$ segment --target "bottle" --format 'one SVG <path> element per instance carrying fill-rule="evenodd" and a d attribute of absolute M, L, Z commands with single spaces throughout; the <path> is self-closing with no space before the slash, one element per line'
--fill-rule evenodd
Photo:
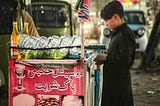
<path fill-rule="evenodd" d="M 26 21 L 24 24 L 23 34 L 29 35 L 28 27 L 28 23 Z"/>
<path fill-rule="evenodd" d="M 11 36 L 11 47 L 18 47 L 20 39 L 20 36 L 18 30 L 18 26 L 17 22 L 13 22 L 13 28 Z M 17 48 L 11 48 L 11 59 L 20 59 L 20 56 Z"/>

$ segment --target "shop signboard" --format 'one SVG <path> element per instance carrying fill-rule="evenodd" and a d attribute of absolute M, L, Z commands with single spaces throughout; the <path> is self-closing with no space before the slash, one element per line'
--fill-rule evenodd
<path fill-rule="evenodd" d="M 9 71 L 9 102 L 10 106 L 86 106 L 85 102 L 86 98 L 86 77 L 84 67 L 71 61 L 67 61 L 61 60 L 57 61 L 53 60 L 29 60 L 25 61 L 19 60 L 10 60 L 9 63 L 10 64 Z"/>

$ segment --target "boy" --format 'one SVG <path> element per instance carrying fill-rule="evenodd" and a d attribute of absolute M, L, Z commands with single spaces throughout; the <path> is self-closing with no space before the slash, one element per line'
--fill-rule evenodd
<path fill-rule="evenodd" d="M 131 78 L 129 70 L 134 62 L 135 48 L 135 39 L 134 34 L 130 28 L 127 25 L 124 20 L 123 13 L 123 7 L 121 3 L 118 1 L 114 0 L 109 2 L 108 2 L 101 11 L 101 18 L 104 19 L 106 25 L 113 31 L 108 49 L 106 54 L 100 53 L 95 59 L 98 65 L 99 64 L 103 64 L 103 79 L 102 98 L 102 102 L 101 106 L 132 106 L 134 105 L 133 100 L 131 82 Z"/>

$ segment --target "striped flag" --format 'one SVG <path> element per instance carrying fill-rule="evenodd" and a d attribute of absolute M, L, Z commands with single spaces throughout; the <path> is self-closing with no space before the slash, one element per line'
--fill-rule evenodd
<path fill-rule="evenodd" d="M 78 0 L 76 6 L 75 7 L 75 11 L 76 11 L 78 15 L 77 14 L 78 22 L 82 22 L 89 21 L 89 15 L 90 11 L 89 8 L 90 10 L 89 5 L 89 0 Z"/>

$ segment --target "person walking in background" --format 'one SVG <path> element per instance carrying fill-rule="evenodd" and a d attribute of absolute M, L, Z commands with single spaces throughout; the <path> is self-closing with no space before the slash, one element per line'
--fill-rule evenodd
<path fill-rule="evenodd" d="M 101 18 L 104 19 L 106 25 L 113 31 L 111 37 L 110 43 L 107 51 L 106 54 L 102 53 L 97 55 L 95 59 L 96 64 L 103 64 L 103 80 L 102 97 L 101 106 L 134 106 L 133 99 L 131 83 L 131 78 L 130 71 L 129 71 L 134 62 L 135 50 L 135 44 L 136 46 L 134 33 L 132 31 L 127 25 L 124 20 L 123 13 L 123 7 L 121 3 L 118 1 L 114 0 L 109 2 L 105 5 L 101 11 Z"/>

